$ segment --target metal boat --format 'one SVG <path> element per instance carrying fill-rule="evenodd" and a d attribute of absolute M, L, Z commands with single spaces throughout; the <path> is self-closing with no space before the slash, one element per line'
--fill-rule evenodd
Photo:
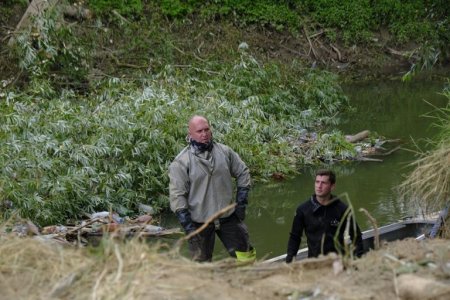
<path fill-rule="evenodd" d="M 364 252 L 368 252 L 369 250 L 374 248 L 376 236 L 378 236 L 380 243 L 404 239 L 405 238 L 414 238 L 417 240 L 425 239 L 439 218 L 435 217 L 424 217 L 408 218 L 380 227 L 377 229 L 370 229 L 362 232 L 362 236 L 364 249 Z M 308 248 L 302 248 L 297 253 L 295 260 L 299 260 L 307 258 L 308 252 Z M 287 254 L 284 254 L 264 261 L 268 263 L 279 262 L 284 262 Z"/>

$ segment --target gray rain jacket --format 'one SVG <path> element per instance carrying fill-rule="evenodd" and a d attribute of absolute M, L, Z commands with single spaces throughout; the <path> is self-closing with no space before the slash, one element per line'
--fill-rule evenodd
<path fill-rule="evenodd" d="M 220 210 L 231 204 L 235 201 L 232 177 L 236 178 L 237 187 L 246 187 L 250 188 L 251 180 L 248 168 L 236 152 L 227 146 L 219 143 L 214 142 L 214 144 L 211 152 L 206 152 L 196 155 L 194 149 L 188 146 L 181 151 L 174 160 L 169 167 L 169 174 L 170 182 L 169 186 L 171 211 L 175 212 L 180 209 L 186 208 L 190 211 L 193 222 L 203 223 L 214 214 Z M 234 211 L 230 211 L 221 216 L 224 217 L 231 215 Z"/>

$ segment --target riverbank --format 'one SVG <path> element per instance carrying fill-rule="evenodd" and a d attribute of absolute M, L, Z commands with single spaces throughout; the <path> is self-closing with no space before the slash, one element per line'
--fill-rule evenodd
<path fill-rule="evenodd" d="M 226 299 L 369 299 L 373 300 L 396 299 L 447 299 L 450 295 L 449 283 L 450 277 L 450 240 L 427 240 L 419 242 L 413 239 L 384 244 L 380 250 L 370 252 L 357 261 L 346 261 L 333 256 L 305 260 L 287 265 L 283 263 L 270 265 L 260 262 L 240 266 L 230 259 L 211 263 L 195 263 L 178 255 L 177 249 L 170 249 L 164 244 L 153 246 L 136 241 L 117 243 L 111 240 L 105 240 L 100 247 L 79 249 L 60 245 L 34 238 L 18 238 L 1 236 L 0 279 L 1 299 Z"/>
<path fill-rule="evenodd" d="M 338 114 L 347 106 L 335 78 L 323 70 L 331 70 L 343 77 L 360 80 L 385 75 L 402 76 L 418 59 L 414 54 L 420 42 L 400 44 L 382 29 L 367 46 L 326 38 L 325 29 L 308 22 L 301 31 L 275 30 L 270 26 L 244 26 L 219 18 L 214 23 L 188 18 L 182 21 L 163 16 L 155 24 L 151 13 L 141 20 L 115 12 L 105 18 L 86 19 L 60 14 L 44 16 L 17 49 L 21 54 L 10 58 L 6 42 L 0 45 L 3 59 L 0 63 L 2 139 L 0 155 L 4 171 L 0 176 L 0 209 L 3 216 L 19 215 L 42 225 L 69 223 L 95 211 L 112 210 L 124 215 L 134 215 L 142 202 L 159 211 L 167 206 L 167 164 L 184 145 L 186 119 L 195 112 L 207 113 L 214 122 L 216 137 L 238 149 L 255 174 L 268 179 L 274 174 L 287 174 L 298 169 L 298 158 L 284 140 L 288 135 L 307 126 L 322 131 L 325 144 L 316 153 L 347 153 L 340 134 L 330 134 L 323 124 L 335 128 Z M 387 244 L 354 262 L 332 257 L 295 263 L 269 266 L 260 262 L 250 265 L 238 265 L 229 259 L 200 265 L 187 259 L 178 250 L 155 239 L 156 247 L 136 241 L 117 243 L 113 240 L 104 240 L 97 248 L 79 248 L 42 241 L 43 236 L 20 238 L 0 234 L 0 299 L 252 299 L 436 299 L 449 297 L 449 240 L 404 241 Z M 0 40 L 7 41 L 25 7 L 19 6 L 1 29 Z M 429 176 L 431 183 L 442 184 Z M 274 200 L 280 207 L 280 196 Z M 265 225 L 273 225 L 264 218 Z"/>
<path fill-rule="evenodd" d="M 227 64 L 234 60 L 239 47 L 244 44 L 248 47 L 248 51 L 263 63 L 300 64 L 307 68 L 325 69 L 340 75 L 347 80 L 364 80 L 389 76 L 402 76 L 412 69 L 418 70 L 441 66 L 448 67 L 449 53 L 436 48 L 440 38 L 445 40 L 445 36 L 426 36 L 426 31 L 436 21 L 438 29 L 444 33 L 448 20 L 423 16 L 424 20 L 415 20 L 411 15 L 396 29 L 385 24 L 370 30 L 369 23 L 384 23 L 380 20 L 365 21 L 367 28 L 358 31 L 358 20 L 347 20 L 347 27 L 337 23 L 327 27 L 327 21 L 340 16 L 331 15 L 319 24 L 314 19 L 319 13 L 315 9 L 331 10 L 333 14 L 353 13 L 353 7 L 333 9 L 333 5 L 318 4 L 311 12 L 304 10 L 303 15 L 297 16 L 302 23 L 300 27 L 292 23 L 290 13 L 299 13 L 282 5 L 273 7 L 288 13 L 282 18 L 264 22 L 266 11 L 254 12 L 250 9 L 244 13 L 237 7 L 226 7 L 229 11 L 235 9 L 244 15 L 242 21 L 232 17 L 217 17 L 212 21 L 195 10 L 199 9 L 194 0 L 191 4 L 173 3 L 171 8 L 148 3 L 140 12 L 135 11 L 135 15 L 120 14 L 119 10 L 103 6 L 103 11 L 92 11 L 98 1 L 92 1 L 93 8 L 82 1 L 73 4 L 55 1 L 51 5 L 55 5 L 57 11 L 65 16 L 60 25 L 71 27 L 62 38 L 68 46 L 60 49 L 57 45 L 55 51 L 66 51 L 69 56 L 79 55 L 71 45 L 89 48 L 90 56 L 82 58 L 89 67 L 89 80 L 119 75 L 125 76 L 142 71 L 156 72 L 168 64 L 175 65 L 182 69 L 218 62 Z M 0 32 L 0 39 L 5 42 L 0 47 L 1 55 L 7 55 L 12 41 L 23 28 L 21 19 L 27 8 L 23 3 L 10 3 L 1 9 L 5 17 Z M 0 63 L 0 79 L 20 81 L 28 78 L 20 76 L 18 65 L 3 59 Z M 391 14 L 408 14 L 414 5 L 427 5 L 416 1 L 410 6 L 391 7 L 386 3 L 386 9 Z M 59 61 L 57 67 L 81 68 L 86 66 L 72 62 L 66 56 L 66 62 Z M 45 44 L 38 39 L 49 39 L 45 30 L 35 28 L 35 42 Z M 375 8 L 365 8 L 356 17 L 369 18 Z M 251 18 L 252 13 L 259 13 L 261 20 L 256 17 L 252 22 L 247 22 L 245 18 Z M 45 52 L 42 58 L 54 59 L 55 53 Z M 212 5 L 206 9 L 213 14 L 216 8 Z M 61 76 L 65 70 L 53 70 Z M 36 5 L 43 1 L 35 0 L 32 4 Z M 395 30 L 403 30 L 403 36 Z M 414 33 L 414 27 L 421 28 Z M 399 22 L 394 18 L 391 23 Z M 122 1 L 115 1 L 115 6 Z M 428 8 L 436 12 L 436 8 Z M 358 6 L 359 2 L 352 5 Z"/>

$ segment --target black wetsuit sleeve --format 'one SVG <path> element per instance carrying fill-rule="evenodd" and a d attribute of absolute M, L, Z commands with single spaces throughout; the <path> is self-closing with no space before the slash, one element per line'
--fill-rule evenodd
<path fill-rule="evenodd" d="M 290 234 L 288 243 L 286 261 L 288 263 L 292 262 L 293 258 L 294 257 L 295 257 L 299 249 L 304 228 L 304 220 L 303 215 L 299 208 L 297 208 L 295 217 L 294 217 Z"/>

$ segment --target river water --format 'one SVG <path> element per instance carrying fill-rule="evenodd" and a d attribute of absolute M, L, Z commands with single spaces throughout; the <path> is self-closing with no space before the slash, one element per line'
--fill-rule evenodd
<path fill-rule="evenodd" d="M 356 107 L 356 112 L 345 116 L 339 129 L 345 134 L 354 134 L 366 129 L 379 134 L 387 139 L 400 139 L 402 149 L 416 149 L 416 144 L 424 150 L 427 146 L 425 139 L 433 137 L 437 132 L 432 119 L 423 115 L 432 112 L 437 107 L 444 107 L 448 100 L 440 94 L 445 85 L 445 81 L 417 80 L 407 83 L 396 81 L 384 81 L 360 83 L 344 86 L 344 92 L 349 98 L 351 106 Z M 379 157 L 383 162 L 366 162 L 336 163 L 330 167 L 337 173 L 337 181 L 334 193 L 343 199 L 350 201 L 355 209 L 357 220 L 362 230 L 370 228 L 370 224 L 365 216 L 359 212 L 359 208 L 365 208 L 377 221 L 378 225 L 383 225 L 410 215 L 408 205 L 397 201 L 394 189 L 402 180 L 403 176 L 410 170 L 407 165 L 416 158 L 413 152 L 405 150 L 399 150 L 388 156 Z M 303 168 L 300 175 L 282 182 L 273 182 L 266 184 L 257 184 L 251 191 L 246 222 L 249 228 L 251 240 L 257 251 L 258 260 L 285 254 L 292 220 L 297 206 L 308 198 L 313 191 L 315 169 Z M 216 241 L 214 260 L 229 257 L 220 242 Z M 174 216 L 165 219 L 169 226 L 178 226 Z M 393 147 L 399 144 L 391 144 L 386 147 Z"/>
<path fill-rule="evenodd" d="M 354 134 L 366 129 L 390 139 L 401 139 L 401 147 L 407 149 L 417 149 L 416 144 L 424 150 L 428 145 L 425 139 L 434 137 L 437 131 L 432 119 L 424 116 L 436 109 L 432 106 L 444 107 L 448 101 L 439 93 L 444 89 L 445 81 L 418 80 L 413 82 L 405 83 L 398 81 L 389 81 L 369 82 L 349 85 L 344 87 L 344 92 L 349 98 L 351 105 L 356 108 L 356 113 L 352 113 L 344 117 L 340 130 L 345 134 Z M 403 177 L 410 169 L 407 165 L 416 158 L 413 151 L 399 150 L 388 156 L 378 157 L 382 162 L 339 163 L 330 167 L 337 173 L 336 194 L 350 201 L 357 212 L 356 218 L 362 230 L 368 229 L 370 224 L 365 216 L 357 211 L 364 207 L 377 221 L 380 226 L 407 216 L 410 212 L 408 205 L 397 201 L 394 189 L 401 182 Z M 250 199 L 249 215 L 246 221 L 249 227 L 251 239 L 257 250 L 258 259 L 275 256 L 285 253 L 292 220 L 297 206 L 312 194 L 314 183 L 314 169 L 301 169 L 302 174 L 292 179 L 279 183 L 273 183 L 266 185 L 257 185 L 252 191 Z M 387 147 L 393 147 L 398 144 L 388 144 Z"/>

